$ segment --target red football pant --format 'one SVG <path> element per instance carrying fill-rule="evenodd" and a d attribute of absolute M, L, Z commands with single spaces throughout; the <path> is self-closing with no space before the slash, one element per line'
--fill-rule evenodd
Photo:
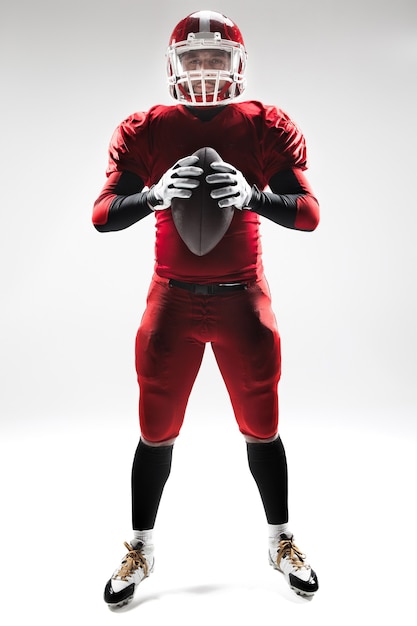
<path fill-rule="evenodd" d="M 242 434 L 260 439 L 269 439 L 278 432 L 278 383 L 280 376 L 280 340 L 266 279 L 250 284 L 246 290 L 214 295 L 196 295 L 177 287 L 170 287 L 166 279 L 154 276 L 148 293 L 147 304 L 136 339 L 136 365 L 139 387 L 139 413 L 141 433 L 146 442 L 160 443 L 177 437 L 181 429 L 188 400 L 201 364 L 206 343 L 210 342 L 218 365 L 228 391 L 239 428 Z"/>

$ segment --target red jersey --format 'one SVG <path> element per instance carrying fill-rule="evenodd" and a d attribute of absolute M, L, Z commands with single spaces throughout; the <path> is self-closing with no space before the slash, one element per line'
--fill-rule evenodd
<path fill-rule="evenodd" d="M 306 149 L 303 135 L 285 112 L 272 106 L 268 106 L 256 101 L 227 104 L 210 120 L 203 121 L 194 115 L 186 106 L 178 105 L 168 106 L 158 105 L 145 112 L 135 113 L 122 122 L 115 131 L 110 144 L 107 174 L 126 171 L 137 174 L 148 188 L 157 182 L 165 172 L 181 158 L 190 155 L 198 149 L 207 146 L 214 148 L 224 161 L 231 164 L 242 172 L 249 184 L 264 190 L 272 176 L 278 172 L 292 168 L 306 169 Z M 155 271 L 160 276 L 194 283 L 248 281 L 260 278 L 263 273 L 258 214 L 248 210 L 236 210 L 228 231 L 216 247 L 208 254 L 200 257 L 193 254 L 184 243 L 176 230 L 170 209 L 156 211 Z"/>

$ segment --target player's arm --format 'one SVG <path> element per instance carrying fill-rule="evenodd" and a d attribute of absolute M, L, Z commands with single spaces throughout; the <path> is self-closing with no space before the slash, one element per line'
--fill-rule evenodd
<path fill-rule="evenodd" d="M 307 180 L 300 168 L 293 168 L 281 171 L 272 176 L 269 182 L 270 191 L 261 192 L 255 185 L 251 187 L 241 172 L 232 165 L 224 162 L 213 162 L 210 167 L 216 172 L 207 176 L 206 181 L 210 184 L 223 186 L 215 188 L 211 191 L 211 196 L 217 200 L 220 208 L 231 206 L 240 209 L 249 209 L 283 226 L 294 229 L 308 231 L 314 230 L 319 222 L 319 206 Z"/>
<path fill-rule="evenodd" d="M 313 231 L 318 225 L 320 217 L 319 205 L 306 178 L 301 169 L 297 168 L 292 168 L 277 173 L 271 177 L 269 183 L 270 191 L 260 191 L 256 186 L 252 186 L 252 193 L 248 205 L 251 210 L 282 226 L 293 229 L 305 231 Z"/>
<path fill-rule="evenodd" d="M 94 205 L 93 214 L 93 225 L 101 232 L 121 230 L 130 226 L 156 210 L 162 210 L 169 207 L 173 197 L 189 198 L 193 191 L 199 184 L 199 179 L 202 169 L 194 166 L 198 157 L 190 156 L 181 159 L 161 177 L 157 184 L 148 189 L 144 190 L 144 183 L 138 175 L 127 171 L 111 173 L 102 191 Z"/>
<path fill-rule="evenodd" d="M 148 192 L 143 190 L 144 184 L 140 177 L 133 173 L 126 171 L 117 171 L 110 174 L 100 194 L 94 204 L 92 221 L 96 229 L 100 232 L 107 232 L 121 230 L 128 227 L 152 213 L 152 209 L 147 202 Z"/>

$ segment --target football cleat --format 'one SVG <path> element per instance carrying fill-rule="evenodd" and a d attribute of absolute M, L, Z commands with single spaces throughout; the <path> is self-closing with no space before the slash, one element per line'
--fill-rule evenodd
<path fill-rule="evenodd" d="M 284 575 L 291 589 L 298 595 L 306 597 L 313 596 L 319 587 L 317 577 L 315 573 L 307 562 L 305 556 L 293 542 L 293 535 L 280 534 L 279 541 L 276 552 L 270 549 L 269 552 L 270 564 Z"/>
<path fill-rule="evenodd" d="M 132 545 L 125 542 L 124 545 L 128 551 L 126 555 L 123 559 L 120 566 L 113 574 L 111 578 L 107 583 L 104 592 L 104 599 L 110 608 L 119 608 L 127 604 L 132 600 L 137 587 L 144 579 L 148 577 L 153 570 L 154 564 L 153 547 L 145 546 L 142 542 Z"/>

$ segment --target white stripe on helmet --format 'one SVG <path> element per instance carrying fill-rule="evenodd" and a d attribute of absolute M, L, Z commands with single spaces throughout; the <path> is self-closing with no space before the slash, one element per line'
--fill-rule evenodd
<path fill-rule="evenodd" d="M 201 11 L 199 28 L 199 32 L 210 32 L 211 11 Z"/>

